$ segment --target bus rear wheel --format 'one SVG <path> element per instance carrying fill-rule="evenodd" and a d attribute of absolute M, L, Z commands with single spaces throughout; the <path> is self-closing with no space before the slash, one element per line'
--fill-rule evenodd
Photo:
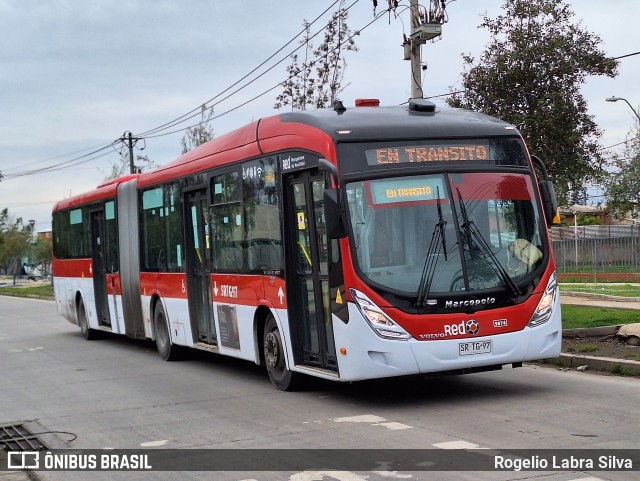
<path fill-rule="evenodd" d="M 168 320 L 163 307 L 159 300 L 154 311 L 154 326 L 156 347 L 161 358 L 166 361 L 172 361 L 177 360 L 179 353 L 179 346 L 172 344 L 169 331 Z"/>
<path fill-rule="evenodd" d="M 286 366 L 286 354 L 279 329 L 274 317 L 270 314 L 267 319 L 264 332 L 263 343 L 264 356 L 267 372 L 271 381 L 277 389 L 285 391 L 292 390 L 299 384 L 299 380 L 300 374 L 291 372 Z"/>
<path fill-rule="evenodd" d="M 97 331 L 93 330 L 89 326 L 87 315 L 84 303 L 81 297 L 78 302 L 77 311 L 78 324 L 80 328 L 82 334 L 85 340 L 93 340 L 97 339 L 98 335 Z"/>

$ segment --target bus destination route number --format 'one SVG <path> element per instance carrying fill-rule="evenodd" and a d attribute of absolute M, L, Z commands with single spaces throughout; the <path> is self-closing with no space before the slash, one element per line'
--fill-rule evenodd
<path fill-rule="evenodd" d="M 486 341 L 481 341 L 465 342 L 459 343 L 459 356 L 470 355 L 483 354 L 492 352 L 492 343 L 491 339 Z"/>

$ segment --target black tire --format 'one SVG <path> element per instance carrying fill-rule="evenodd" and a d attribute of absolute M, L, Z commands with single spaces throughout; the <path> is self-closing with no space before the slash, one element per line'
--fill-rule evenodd
<path fill-rule="evenodd" d="M 277 323 L 274 317 L 270 314 L 266 320 L 263 343 L 264 358 L 267 372 L 271 381 L 277 389 L 284 391 L 294 390 L 300 383 L 300 374 L 290 371 L 286 366 L 286 355 Z"/>
<path fill-rule="evenodd" d="M 94 340 L 98 338 L 98 332 L 90 328 L 88 322 L 86 310 L 82 298 L 80 298 L 78 302 L 77 311 L 77 315 L 78 325 L 85 340 Z"/>
<path fill-rule="evenodd" d="M 160 301 L 159 300 L 155 307 L 154 314 L 154 326 L 156 347 L 161 358 L 166 361 L 174 361 L 178 359 L 179 355 L 179 347 L 171 343 L 171 341 L 167 317 Z"/>

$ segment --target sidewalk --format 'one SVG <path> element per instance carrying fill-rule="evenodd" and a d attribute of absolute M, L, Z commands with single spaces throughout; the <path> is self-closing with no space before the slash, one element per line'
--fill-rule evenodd
<path fill-rule="evenodd" d="M 631 298 L 612 296 L 601 294 L 588 294 L 560 293 L 560 299 L 562 304 L 575 305 L 580 305 L 598 307 L 616 308 L 621 309 L 633 309 L 640 310 L 640 299 L 636 298 Z"/>

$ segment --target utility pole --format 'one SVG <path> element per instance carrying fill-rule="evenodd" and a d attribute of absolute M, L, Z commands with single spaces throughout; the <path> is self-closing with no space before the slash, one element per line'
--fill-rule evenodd
<path fill-rule="evenodd" d="M 410 0 L 410 18 L 411 26 L 410 49 L 410 62 L 411 84 L 411 98 L 423 98 L 422 83 L 421 56 L 421 45 L 424 44 L 413 39 L 419 34 L 420 23 L 421 25 L 418 8 L 418 0 Z"/>
<path fill-rule="evenodd" d="M 429 40 L 438 37 L 442 34 L 442 23 L 444 23 L 444 2 L 440 3 L 439 0 L 432 0 L 430 8 L 421 15 L 418 0 L 410 0 L 409 13 L 410 11 L 411 33 L 410 38 L 405 40 L 404 46 L 405 50 L 405 59 L 410 60 L 411 90 L 411 98 L 420 98 L 424 97 L 422 89 L 422 69 L 421 46 Z"/>
<path fill-rule="evenodd" d="M 125 132 L 119 140 L 125 144 L 126 144 L 129 150 L 129 156 L 130 174 L 136 174 L 136 168 L 134 163 L 134 159 L 133 148 L 136 144 L 141 138 L 133 137 L 131 132 Z"/>

